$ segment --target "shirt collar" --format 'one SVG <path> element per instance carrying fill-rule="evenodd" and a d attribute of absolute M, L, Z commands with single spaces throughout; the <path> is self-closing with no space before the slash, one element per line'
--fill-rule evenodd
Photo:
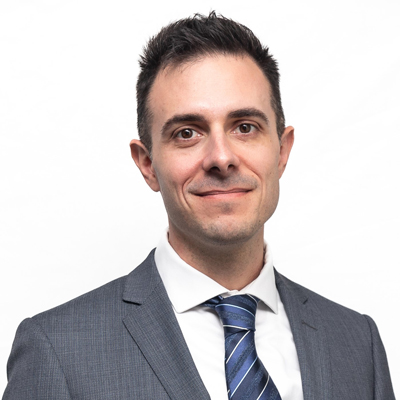
<path fill-rule="evenodd" d="M 155 252 L 155 260 L 158 271 L 161 277 L 173 307 L 177 313 L 182 313 L 201 304 L 207 300 L 218 295 L 225 297 L 238 294 L 250 294 L 257 297 L 265 303 L 274 313 L 278 313 L 278 294 L 275 283 L 275 277 L 273 268 L 272 255 L 269 246 L 265 243 L 266 248 L 264 265 L 258 277 L 248 285 L 240 291 L 234 290 L 229 290 L 201 272 L 192 267 L 183 261 L 168 242 L 168 233 L 163 235 Z"/>

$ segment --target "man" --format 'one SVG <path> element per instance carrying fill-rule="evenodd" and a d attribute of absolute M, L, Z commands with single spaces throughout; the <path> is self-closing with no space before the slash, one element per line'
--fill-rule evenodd
<path fill-rule="evenodd" d="M 385 352 L 376 327 L 371 319 L 336 304 L 288 280 L 273 269 L 271 253 L 263 238 L 264 225 L 276 208 L 279 192 L 279 180 L 285 169 L 294 140 L 293 128 L 285 125 L 279 90 L 279 76 L 276 63 L 248 28 L 211 13 L 209 17 L 197 16 L 171 24 L 150 41 L 142 58 L 137 88 L 139 140 L 131 141 L 132 156 L 151 189 L 161 192 L 168 215 L 169 232 L 145 261 L 130 274 L 56 308 L 23 321 L 17 333 L 8 365 L 9 384 L 2 399 L 225 399 L 342 399 L 394 399 Z"/>

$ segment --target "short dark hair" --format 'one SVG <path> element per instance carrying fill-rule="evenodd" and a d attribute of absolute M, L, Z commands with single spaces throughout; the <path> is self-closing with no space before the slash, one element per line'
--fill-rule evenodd
<path fill-rule="evenodd" d="M 243 25 L 217 14 L 213 10 L 208 16 L 196 14 L 192 17 L 176 21 L 166 26 L 155 36 L 150 39 L 144 49 L 139 61 L 141 70 L 137 82 L 137 122 L 139 137 L 150 153 L 152 148 L 151 129 L 151 111 L 148 104 L 149 93 L 159 71 L 169 66 L 177 65 L 192 61 L 204 55 L 229 54 L 236 55 L 248 55 L 253 59 L 263 72 L 271 87 L 271 104 L 276 116 L 276 128 L 280 139 L 285 127 L 285 120 L 281 100 L 279 85 L 279 72 L 276 60 L 270 55 L 268 47 L 262 45 L 259 40 L 250 29 Z"/>

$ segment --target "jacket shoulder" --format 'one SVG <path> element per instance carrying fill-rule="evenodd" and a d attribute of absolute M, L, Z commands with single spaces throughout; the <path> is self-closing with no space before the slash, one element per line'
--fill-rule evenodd
<path fill-rule="evenodd" d="M 325 365 L 330 365 L 332 384 L 335 389 L 335 398 L 345 399 L 352 392 L 352 398 L 363 399 L 372 398 L 381 400 L 394 399 L 387 359 L 385 350 L 375 323 L 370 317 L 341 305 L 318 294 L 290 280 L 276 272 L 276 284 L 286 311 L 289 317 L 299 357 L 313 369 L 317 363 L 325 356 Z M 315 356 L 310 362 L 310 354 Z M 318 370 L 314 370 L 314 374 L 319 374 Z"/>
<path fill-rule="evenodd" d="M 69 320 L 75 323 L 80 320 L 84 321 L 88 318 L 91 319 L 97 314 L 107 314 L 115 312 L 122 300 L 122 296 L 127 276 L 123 276 L 75 298 L 67 302 L 33 316 L 32 320 L 43 327 L 43 328 L 52 324 L 59 324 L 64 320 L 67 326 Z"/>
<path fill-rule="evenodd" d="M 369 326 L 370 318 L 354 310 L 342 305 L 323 296 L 299 284 L 294 282 L 277 272 L 275 274 L 277 287 L 281 294 L 289 293 L 301 303 L 309 305 L 322 318 L 328 323 L 345 323 L 349 321 L 351 325 L 360 324 L 369 330 Z"/>
<path fill-rule="evenodd" d="M 154 249 L 146 259 L 129 274 L 116 279 L 97 288 L 79 296 L 65 303 L 36 315 L 31 320 L 44 327 L 49 324 L 54 324 L 59 325 L 61 321 L 65 321 L 67 327 L 69 322 L 73 322 L 77 326 L 83 326 L 94 322 L 98 323 L 107 319 L 111 321 L 125 315 L 127 306 L 134 294 L 150 291 L 149 286 L 154 285 L 157 279 L 152 279 L 152 276 L 158 276 L 154 262 Z M 96 321 L 92 320 L 97 317 Z"/>

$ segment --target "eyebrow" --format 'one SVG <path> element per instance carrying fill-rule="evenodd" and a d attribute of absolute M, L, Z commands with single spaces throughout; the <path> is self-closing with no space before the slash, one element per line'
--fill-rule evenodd
<path fill-rule="evenodd" d="M 164 136 L 167 132 L 173 125 L 185 122 L 204 122 L 206 121 L 205 117 L 200 114 L 190 113 L 186 114 L 181 114 L 175 115 L 166 121 L 162 127 L 161 131 L 161 135 Z"/>
<path fill-rule="evenodd" d="M 260 119 L 263 120 L 266 125 L 269 126 L 269 120 L 265 113 L 255 108 L 243 108 L 245 109 L 241 109 L 233 111 L 228 114 L 228 118 L 233 119 L 238 118 L 255 117 Z"/>
<path fill-rule="evenodd" d="M 164 124 L 161 129 L 161 135 L 165 136 L 167 132 L 173 125 L 182 123 L 187 122 L 199 122 L 203 123 L 206 122 L 206 118 L 203 115 L 194 113 L 189 113 L 185 114 L 179 114 L 175 115 L 167 120 Z M 244 118 L 251 117 L 255 117 L 261 119 L 269 127 L 269 120 L 265 113 L 255 108 L 244 108 L 229 112 L 228 117 L 230 119 Z"/>

